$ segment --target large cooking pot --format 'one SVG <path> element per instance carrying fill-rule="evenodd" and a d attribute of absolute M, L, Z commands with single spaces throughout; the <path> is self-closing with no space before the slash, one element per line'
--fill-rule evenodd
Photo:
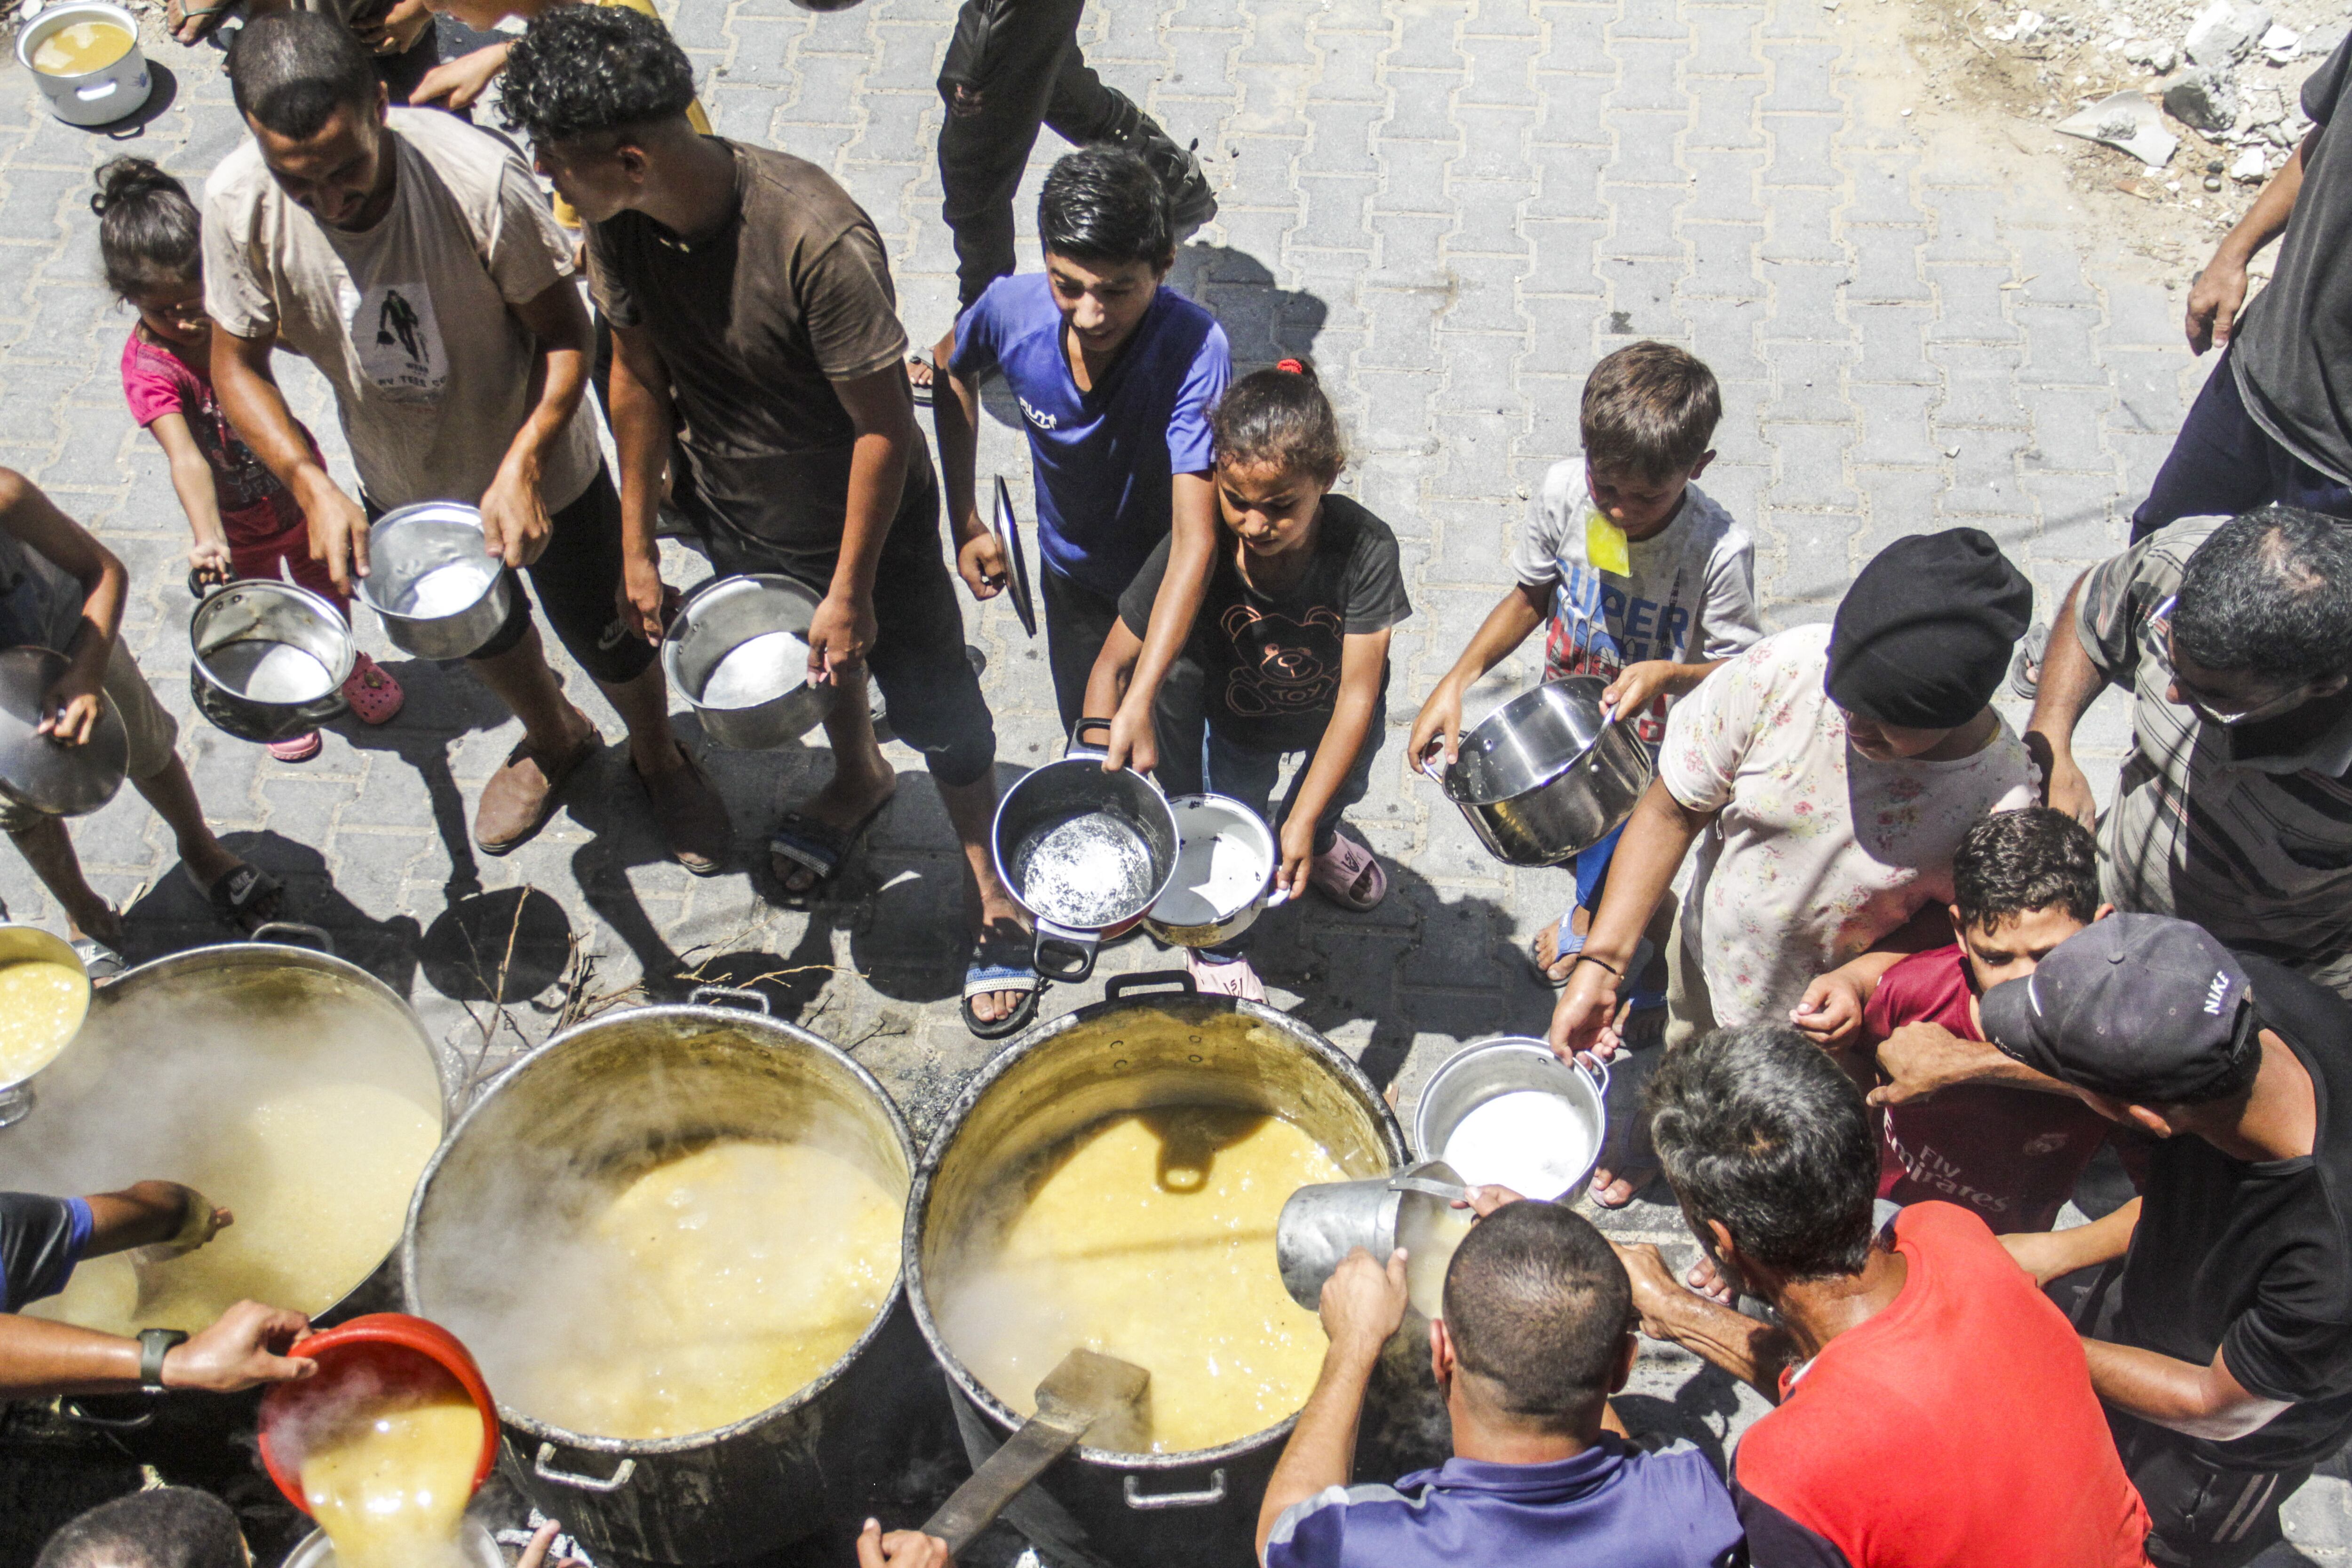
<path fill-rule="evenodd" d="M 70 944 L 52 932 L 28 923 L 0 923 L 0 966 L 20 963 L 49 963 L 79 978 L 79 1002 L 70 1008 L 58 1036 L 22 1060 L 0 1059 L 0 1129 L 13 1124 L 30 1113 L 36 1100 L 29 1080 L 52 1063 L 77 1037 L 81 1020 L 86 1015 L 91 987 L 82 960 Z"/>
<path fill-rule="evenodd" d="M 100 715 L 87 742 L 68 747 L 37 731 L 44 715 L 46 696 L 69 667 L 65 656 L 43 646 L 25 645 L 0 649 L 0 795 L 19 805 L 53 816 L 74 816 L 96 811 L 109 802 L 121 786 L 127 764 L 129 736 L 110 698 L 100 692 Z"/>
<path fill-rule="evenodd" d="M 1168 888 L 1178 860 L 1178 830 L 1170 805 L 1156 784 L 1132 768 L 1106 772 L 1102 750 L 1073 743 L 1062 759 L 1033 770 L 1005 792 L 994 815 L 991 843 L 997 874 L 1034 921 L 1034 963 L 1040 973 L 1052 981 L 1081 982 L 1091 976 L 1099 944 L 1132 929 Z M 1104 720 L 1083 720 L 1076 733 L 1109 727 Z"/>
<path fill-rule="evenodd" d="M 1216 794 L 1176 796 L 1169 802 L 1178 829 L 1178 862 L 1165 890 L 1145 916 L 1144 926 L 1154 936 L 1172 945 L 1206 949 L 1229 943 L 1251 927 L 1260 913 L 1284 900 L 1273 884 L 1282 861 L 1277 839 L 1263 818 L 1241 802 Z"/>
<path fill-rule="evenodd" d="M 325 931 L 282 923 L 260 928 L 255 940 L 183 952 L 136 967 L 96 988 L 75 1045 L 33 1080 L 40 1098 L 29 1117 L 0 1132 L 0 1168 L 11 1187 L 65 1194 L 115 1190 L 144 1178 L 184 1178 L 237 1212 L 237 1224 L 205 1249 L 217 1260 L 216 1247 L 261 1247 L 274 1241 L 266 1212 L 238 1198 L 242 1180 L 308 1180 L 312 1204 L 279 1220 L 331 1247 L 346 1267 L 307 1297 L 270 1292 L 270 1264 L 257 1261 L 250 1292 L 317 1319 L 327 1316 L 370 1279 L 398 1244 L 403 1204 L 393 1201 L 380 1244 L 351 1229 L 374 1216 L 355 1217 L 348 1162 L 268 1175 L 266 1156 L 246 1144 L 247 1120 L 267 1106 L 289 1114 L 316 1113 L 317 1096 L 361 1090 L 371 1107 L 400 1106 L 436 1143 L 445 1124 L 445 1095 L 452 1090 L 439 1053 L 406 1003 L 372 974 L 328 952 L 263 938 L 295 935 L 329 946 Z M 371 1189 L 405 1192 L 415 1176 L 392 1169 L 369 1172 Z M 430 1151 L 420 1147 L 414 1155 L 420 1173 Z"/>
<path fill-rule="evenodd" d="M 1131 1110 L 1186 1104 L 1229 1106 L 1283 1115 L 1319 1141 L 1349 1176 L 1385 1176 L 1404 1155 L 1401 1130 L 1376 1089 L 1343 1053 L 1296 1019 L 1261 1005 L 1197 994 L 1180 973 L 1113 977 L 1107 1000 L 1028 1029 L 964 1087 L 926 1152 L 908 1200 L 905 1256 L 909 1300 L 922 1331 L 951 1383 L 959 1426 L 975 1467 L 1006 1440 L 1022 1418 L 969 1370 L 943 1335 L 933 1294 L 957 1247 L 982 1220 L 1002 1180 L 1044 1151 L 1103 1119 Z M 1257 1509 L 1295 1416 L 1214 1448 L 1169 1453 L 1124 1453 L 1081 1446 L 1055 1463 L 1009 1506 L 1005 1516 L 1054 1563 L 1088 1568 L 1241 1568 L 1254 1562 Z M 1176 994 L 1136 994 L 1151 987 L 1173 984 Z"/>
<path fill-rule="evenodd" d="M 266 743 L 306 733 L 341 715 L 349 706 L 341 689 L 355 663 L 358 650 L 349 626 L 338 609 L 320 595 L 294 584 L 264 578 L 237 581 L 205 592 L 190 622 L 190 691 L 195 710 L 217 728 L 239 739 Z"/>
<path fill-rule="evenodd" d="M 376 519 L 368 531 L 369 573 L 355 583 L 359 597 L 377 614 L 389 638 L 404 651 L 431 659 L 463 658 L 486 644 L 504 624 L 509 613 L 509 588 L 501 561 L 488 552 L 478 508 L 452 501 L 430 501 L 397 508 Z"/>
<path fill-rule="evenodd" d="M 1456 762 L 1440 773 L 1429 762 L 1422 764 L 1443 786 L 1491 852 L 1509 865 L 1556 866 L 1593 845 L 1627 818 L 1653 779 L 1654 761 L 1628 723 L 1609 721 L 1598 700 L 1608 683 L 1597 677 L 1577 676 L 1544 684 L 1500 707 L 1463 736 Z"/>
<path fill-rule="evenodd" d="M 666 635 L 661 652 L 667 683 L 686 700 L 712 740 L 733 750 L 771 750 L 789 744 L 824 719 L 839 693 L 835 684 L 812 685 L 807 679 L 807 634 L 820 601 L 817 593 L 789 574 L 767 574 L 707 579 L 684 596 Z"/>
<path fill-rule="evenodd" d="M 530 1317 L 535 1279 L 499 1277 L 498 1260 L 551 1214 L 572 1214 L 655 1151 L 685 1151 L 716 1137 L 796 1142 L 820 1132 L 829 1149 L 858 1160 L 888 1192 L 904 1193 L 915 1162 L 905 1121 L 876 1079 L 845 1054 L 803 1028 L 766 1016 L 762 997 L 712 988 L 696 991 L 690 1003 L 613 1012 L 555 1036 L 499 1076 L 466 1113 L 419 1183 L 402 1250 L 402 1280 L 410 1310 L 446 1325 L 473 1350 L 499 1402 L 510 1476 L 543 1513 L 558 1518 L 596 1554 L 681 1564 L 751 1558 L 823 1527 L 853 1465 L 840 1447 L 863 1417 L 899 1401 L 889 1387 L 904 1372 L 871 1352 L 887 1339 L 901 1294 L 895 1278 L 886 1304 L 839 1362 L 778 1404 L 719 1428 L 661 1439 L 627 1439 L 572 1432 L 515 1405 L 500 1385 L 501 1348 Z"/>

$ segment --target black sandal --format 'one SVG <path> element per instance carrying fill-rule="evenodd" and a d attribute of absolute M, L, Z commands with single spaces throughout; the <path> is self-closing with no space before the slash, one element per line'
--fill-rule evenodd
<path fill-rule="evenodd" d="M 965 969 L 961 1011 L 966 1028 L 976 1037 L 986 1040 L 1001 1039 L 1026 1026 L 1034 1017 L 1045 982 L 1035 968 L 1031 941 L 1025 931 L 1009 937 L 991 931 L 974 938 Z M 992 1021 L 979 1020 L 971 1005 L 975 996 L 1010 991 L 1025 992 L 1025 995 L 1009 1015 Z"/>
<path fill-rule="evenodd" d="M 182 872 L 205 898 L 222 922 L 247 934 L 277 917 L 284 889 L 283 883 L 266 870 L 248 863 L 240 863 L 206 888 L 183 862 Z"/>

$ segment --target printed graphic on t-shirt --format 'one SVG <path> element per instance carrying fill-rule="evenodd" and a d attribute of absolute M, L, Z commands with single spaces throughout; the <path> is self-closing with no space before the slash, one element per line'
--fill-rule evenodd
<path fill-rule="evenodd" d="M 447 376 L 447 364 L 430 292 L 420 281 L 373 283 L 360 296 L 351 317 L 351 331 L 364 374 L 392 400 L 413 403 L 437 403 Z"/>
<path fill-rule="evenodd" d="M 1228 607 L 1220 623 L 1235 653 L 1225 700 L 1227 710 L 1240 719 L 1273 718 L 1318 711 L 1334 703 L 1339 679 L 1343 618 L 1338 607 L 1317 605 L 1302 619 L 1261 611 L 1244 602 Z"/>
<path fill-rule="evenodd" d="M 1545 680 L 1549 681 L 1587 674 L 1611 681 L 1629 664 L 1653 659 L 1680 662 L 1685 658 L 1694 628 L 1693 611 L 1678 602 L 1682 576 L 1674 578 L 1675 598 L 1664 603 L 1629 595 L 1622 580 L 1613 581 L 1583 562 L 1564 553 L 1557 557 L 1558 577 L 1546 647 Z M 1653 747 L 1663 739 L 1669 698 L 1662 694 L 1634 725 L 1637 737 Z M 1624 629 L 1623 644 L 1608 630 L 1612 620 Z"/>

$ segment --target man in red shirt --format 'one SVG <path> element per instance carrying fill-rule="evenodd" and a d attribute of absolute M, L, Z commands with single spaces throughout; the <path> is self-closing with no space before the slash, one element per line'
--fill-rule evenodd
<path fill-rule="evenodd" d="M 1977 1006 L 1986 989 L 2032 973 L 2042 955 L 2113 910 L 2100 901 L 2095 840 L 2071 815 L 2038 806 L 1988 815 L 1970 828 L 1953 858 L 1952 943 L 1918 953 L 1867 952 L 1815 983 L 1794 1020 L 1805 1035 L 1858 1059 L 1862 1078 L 1878 1079 L 1867 1101 L 1882 1110 L 1879 1196 L 1902 1205 L 1939 1197 L 1970 1208 L 1996 1232 L 2047 1231 L 2111 1127 L 2064 1085 L 1987 1049 Z"/>
<path fill-rule="evenodd" d="M 1715 1032 L 1666 1051 L 1646 1091 L 1663 1168 L 1700 1243 L 1727 1279 L 1772 1305 L 1780 1327 L 1748 1318 L 1680 1286 L 1654 1246 L 1622 1249 L 1644 1333 L 1671 1340 L 1758 1387 L 1780 1406 L 1750 1427 L 1735 1453 L 1732 1481 L 1755 1568 L 1969 1568 L 2030 1563 L 2041 1568 L 2146 1568 L 2147 1513 L 2121 1467 L 2074 1331 L 1974 1214 L 1941 1201 L 1915 1204 L 1874 1234 L 1879 1149 L 1861 1091 L 1830 1058 L 1791 1029 L 1759 1026 Z"/>

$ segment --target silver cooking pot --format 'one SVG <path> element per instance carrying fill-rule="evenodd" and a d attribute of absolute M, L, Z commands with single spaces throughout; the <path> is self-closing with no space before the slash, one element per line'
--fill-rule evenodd
<path fill-rule="evenodd" d="M 1273 883 L 1282 860 L 1276 837 L 1263 818 L 1242 803 L 1216 794 L 1177 796 L 1168 802 L 1176 824 L 1179 842 L 1177 864 L 1168 887 L 1143 919 L 1146 930 L 1164 942 L 1192 948 L 1216 947 L 1230 942 L 1250 928 L 1262 911 L 1283 900 Z"/>
<path fill-rule="evenodd" d="M 1458 1171 L 1465 1184 L 1508 1185 L 1525 1197 L 1555 1200 L 1580 1190 L 1598 1164 L 1608 1133 L 1608 1066 L 1563 1061 L 1539 1038 L 1501 1036 L 1472 1041 L 1445 1060 L 1423 1086 L 1413 1118 L 1414 1144 L 1424 1159 L 1443 1159 Z M 1519 1121 L 1521 1131 L 1536 1126 L 1547 1130 L 1543 1148 L 1501 1146 L 1493 1135 L 1454 1137 L 1468 1118 L 1493 1101 L 1524 1095 L 1557 1102 L 1550 1114 Z"/>
<path fill-rule="evenodd" d="M 64 654 L 35 644 L 0 649 L 0 794 L 18 805 L 52 816 L 71 816 L 95 812 L 109 802 L 121 786 L 127 766 L 128 735 L 111 699 L 100 693 L 100 715 L 88 741 L 78 746 L 64 745 L 37 731 L 47 693 L 69 667 Z"/>
<path fill-rule="evenodd" d="M 1033 770 L 1005 792 L 994 816 L 990 844 L 998 876 L 1034 921 L 1034 962 L 1039 973 L 1051 980 L 1076 984 L 1091 976 L 1100 943 L 1131 930 L 1167 889 L 1177 863 L 1178 834 L 1174 814 L 1156 784 L 1131 768 L 1112 772 L 1102 768 L 1103 751 L 1073 743 L 1062 759 Z M 1080 733 L 1108 724 L 1089 719 L 1077 726 Z"/>
<path fill-rule="evenodd" d="M 1430 761 L 1421 765 L 1438 781 L 1492 853 L 1509 865 L 1555 866 L 1597 843 L 1629 816 L 1654 776 L 1654 760 L 1628 722 L 1610 722 L 1598 700 L 1609 683 L 1592 676 L 1575 676 L 1539 686 L 1497 709 L 1463 735 L 1456 762 L 1440 773 Z"/>
<path fill-rule="evenodd" d="M 796 740 L 827 717 L 839 693 L 835 684 L 812 685 L 807 679 L 807 634 L 821 598 L 812 588 L 787 574 L 761 574 L 708 579 L 687 594 L 669 626 L 661 649 L 665 675 L 697 714 L 706 733 L 719 744 L 737 750 L 772 750 Z"/>
<path fill-rule="evenodd" d="M 90 984 L 81 958 L 65 940 L 39 927 L 16 922 L 0 923 L 0 964 L 26 962 L 49 963 L 81 977 L 85 1010 Z M 33 1109 L 36 1098 L 29 1080 L 41 1069 L 36 1068 L 32 1074 L 12 1078 L 0 1072 L 0 1129 L 22 1121 Z"/>
<path fill-rule="evenodd" d="M 943 1333 L 937 1316 L 942 1270 L 1002 1197 L 1003 1184 L 1038 1155 L 1102 1119 L 1134 1110 L 1186 1104 L 1233 1106 L 1283 1116 L 1316 1138 L 1349 1176 L 1385 1176 L 1404 1156 L 1401 1130 L 1377 1089 L 1349 1058 L 1309 1027 L 1264 1005 L 1195 994 L 1191 979 L 1179 973 L 1112 977 L 1106 1000 L 1025 1030 L 963 1088 L 926 1151 L 908 1198 L 905 1251 L 907 1289 L 920 1330 L 950 1382 L 960 1431 L 975 1467 L 1004 1442 L 1023 1418 L 971 1373 Z M 1057 1461 L 1009 1506 L 1004 1516 L 1051 1561 L 1073 1568 L 1198 1568 L 1254 1563 L 1258 1506 L 1296 1415 L 1214 1448 L 1170 1453 L 1130 1453 L 1080 1446 Z M 1375 1381 L 1366 1418 L 1369 1431 L 1387 1426 L 1402 1395 L 1388 1382 Z"/>
<path fill-rule="evenodd" d="M 488 553 L 478 508 L 452 501 L 429 501 L 394 509 L 376 520 L 368 531 L 369 574 L 356 580 L 358 597 L 378 615 L 390 639 L 405 651 L 429 659 L 456 659 L 471 655 L 499 631 L 509 615 L 510 593 L 502 562 Z"/>
<path fill-rule="evenodd" d="M 904 1119 L 874 1077 L 837 1047 L 800 1027 L 769 1016 L 757 993 L 703 987 L 688 1002 L 614 1011 L 559 1034 L 507 1069 L 481 1093 L 425 1170 L 410 1213 L 400 1264 L 406 1306 L 467 1341 L 499 1402 L 509 1474 L 545 1515 L 562 1518 L 595 1556 L 676 1563 L 730 1563 L 756 1556 L 824 1526 L 829 1500 L 841 1510 L 856 1464 L 844 1450 L 869 1419 L 908 1408 L 901 1368 L 922 1367 L 895 1276 L 883 1308 L 838 1363 L 776 1405 L 712 1430 L 650 1440 L 572 1432 L 513 1403 L 501 1386 L 499 1348 L 546 1317 L 528 1269 L 509 1281 L 485 1270 L 485 1260 L 516 1254 L 515 1241 L 609 1191 L 614 1174 L 641 1170 L 649 1152 L 685 1151 L 718 1137 L 793 1142 L 816 1135 L 895 1193 L 905 1193 L 915 1162 Z"/>
<path fill-rule="evenodd" d="M 276 742 L 315 730 L 348 710 L 342 688 L 356 663 L 357 647 L 348 624 L 336 607 L 317 594 L 286 582 L 247 578 L 206 591 L 190 620 L 190 690 L 195 710 L 217 728 L 237 738 L 258 742 Z"/>

